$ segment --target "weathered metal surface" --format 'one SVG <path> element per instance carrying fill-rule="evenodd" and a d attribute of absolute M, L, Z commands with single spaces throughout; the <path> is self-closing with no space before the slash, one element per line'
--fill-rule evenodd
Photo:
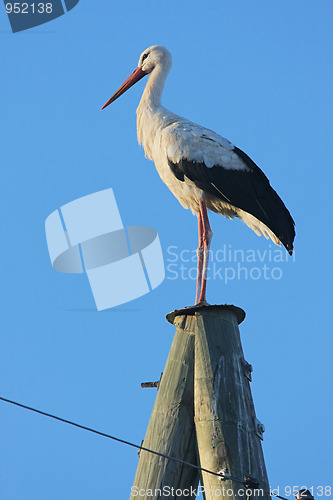
<path fill-rule="evenodd" d="M 158 381 L 152 382 L 142 382 L 141 384 L 141 388 L 157 388 L 158 391 L 160 384 L 162 378 L 163 372 L 162 372 Z"/>
<path fill-rule="evenodd" d="M 194 422 L 193 386 L 194 382 L 194 337 L 192 333 L 193 317 L 190 321 L 190 331 L 177 329 L 175 335 L 159 387 L 158 392 L 144 441 L 143 446 L 158 452 L 195 464 L 197 452 Z M 199 481 L 199 472 L 195 469 L 141 450 L 139 462 L 132 489 L 131 498 L 149 499 L 176 498 L 168 492 L 179 490 L 185 491 L 185 495 L 175 497 L 183 500 L 196 497 L 187 495 L 187 490 L 196 489 Z M 138 496 L 139 489 L 143 493 Z M 163 487 L 166 494 L 163 496 Z M 158 492 L 162 490 L 162 496 Z"/>
<path fill-rule="evenodd" d="M 176 310 L 167 314 L 166 318 L 170 323 L 175 324 L 174 320 L 178 316 L 191 316 L 198 312 L 208 312 L 226 310 L 231 311 L 235 313 L 238 324 L 240 324 L 244 321 L 246 314 L 244 310 L 237 306 L 229 304 L 225 304 L 223 305 L 204 305 L 192 306 L 186 307 L 182 309 Z"/>
<path fill-rule="evenodd" d="M 270 499 L 267 475 L 258 430 L 256 417 L 249 383 L 250 375 L 249 365 L 245 363 L 238 326 L 245 316 L 245 312 L 235 306 L 225 305 L 221 306 L 198 306 L 175 311 L 167 316 L 167 320 L 176 326 L 176 332 L 164 372 L 144 442 L 145 447 L 200 466 L 213 472 L 226 471 L 233 477 L 253 485 L 259 483 L 259 487 L 252 492 L 251 498 Z M 134 483 L 135 487 L 149 492 L 143 499 L 172 498 L 171 495 L 151 494 L 163 490 L 163 486 L 185 491 L 198 485 L 199 475 L 197 470 L 142 451 Z M 242 500 L 247 497 L 246 487 L 231 479 L 220 480 L 217 476 L 202 472 L 199 478 L 205 489 L 204 500 L 212 500 L 218 497 L 230 500 Z M 192 498 L 186 494 L 175 497 L 181 499 Z"/>
<path fill-rule="evenodd" d="M 252 496 L 267 500 L 270 498 L 268 480 L 260 440 L 257 435 L 256 418 L 249 381 L 244 375 L 243 362 L 244 356 L 241 344 L 237 318 L 234 311 L 222 308 L 215 310 L 203 310 L 195 312 L 195 378 L 194 391 L 196 432 L 201 466 L 216 472 L 222 469 L 228 469 L 230 475 L 243 480 L 244 476 L 249 476 L 258 480 L 262 489 L 268 493 L 258 492 Z M 231 500 L 246 498 L 245 489 L 242 485 L 230 480 L 221 481 L 216 477 L 203 472 L 203 481 L 206 491 L 206 500 L 216 498 L 216 491 L 224 487 L 226 492 L 223 496 Z"/>

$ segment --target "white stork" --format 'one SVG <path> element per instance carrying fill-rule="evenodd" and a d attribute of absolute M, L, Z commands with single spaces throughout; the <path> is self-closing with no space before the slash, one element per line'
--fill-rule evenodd
<path fill-rule="evenodd" d="M 280 198 L 270 185 L 269 180 L 256 164 L 243 152 L 226 139 L 212 131 L 189 121 L 167 110 L 160 102 L 164 85 L 172 64 L 171 53 L 162 46 L 155 45 L 145 50 L 140 56 L 138 66 L 134 71 L 106 103 L 102 109 L 106 107 L 142 78 L 146 75 L 150 74 L 137 110 L 137 134 L 139 143 L 143 145 L 146 156 L 153 161 L 161 178 L 184 208 L 189 208 L 198 217 L 199 243 L 197 252 L 198 258 L 198 266 L 196 296 L 196 305 L 206 304 L 206 285 L 209 250 L 212 235 L 207 212 L 207 208 L 228 218 L 238 217 L 258 235 L 264 235 L 278 245 L 282 243 L 291 255 L 293 251 L 293 243 L 295 235 L 294 222 L 289 212 Z"/>

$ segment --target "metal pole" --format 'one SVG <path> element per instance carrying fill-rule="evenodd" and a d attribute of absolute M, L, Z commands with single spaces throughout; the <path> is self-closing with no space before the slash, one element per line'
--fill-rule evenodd
<path fill-rule="evenodd" d="M 201 306 L 177 311 L 168 316 L 179 328 L 179 322 L 185 326 L 190 320 L 195 337 L 194 400 L 194 415 L 199 459 L 201 467 L 216 472 L 223 470 L 231 476 L 245 482 L 247 486 L 230 479 L 222 480 L 204 471 L 202 475 L 206 499 L 215 499 L 219 496 L 232 500 L 258 497 L 264 500 L 270 499 L 268 480 L 261 445 L 263 426 L 256 418 L 250 387 L 251 371 L 252 367 L 245 361 L 241 343 L 238 325 L 245 317 L 245 312 L 234 306 Z"/>
<path fill-rule="evenodd" d="M 160 383 L 158 393 L 148 427 L 143 446 L 153 450 L 191 463 L 216 473 L 223 471 L 225 480 L 203 471 L 199 478 L 204 488 L 204 500 L 214 500 L 218 497 L 233 500 L 255 499 L 270 500 L 269 485 L 261 445 L 264 427 L 256 418 L 250 387 L 252 367 L 244 358 L 238 326 L 245 317 L 245 313 L 239 307 L 226 306 L 198 306 L 175 311 L 167 315 L 167 320 L 176 327 L 176 333 Z M 140 494 L 140 498 L 149 499 L 176 498 L 181 499 L 196 498 L 188 492 L 196 490 L 199 479 L 198 470 L 146 452 L 141 450 L 139 463 L 131 494 L 132 500 Z"/>

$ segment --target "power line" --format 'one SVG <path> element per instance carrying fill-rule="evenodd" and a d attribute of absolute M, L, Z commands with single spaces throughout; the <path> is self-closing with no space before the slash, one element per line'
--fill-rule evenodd
<path fill-rule="evenodd" d="M 97 430 L 54 415 L 20 403 L 4 398 L 0 396 L 0 400 L 2 401 L 16 406 L 33 412 L 53 419 L 70 425 L 107 438 L 135 448 L 141 450 L 146 451 L 152 454 L 177 462 L 218 477 L 222 479 L 228 479 L 237 482 L 245 486 L 244 482 L 226 473 L 225 475 L 221 472 L 214 472 L 183 460 L 160 453 L 122 439 Z M 269 494 L 274 496 L 282 500 L 289 500 L 271 492 Z"/>
<path fill-rule="evenodd" d="M 55 415 L 48 413 L 42 411 L 5 398 L 1 397 L 0 396 L 0 400 L 36 413 L 62 422 L 76 427 L 93 433 L 116 441 L 147 452 L 169 459 L 211 474 L 217 476 L 222 477 L 220 473 L 213 472 L 191 463 L 182 460 L 177 458 L 168 456 L 164 454 L 154 451 L 144 447 L 116 437 L 77 423 L 71 421 Z M 238 479 L 230 478 L 236 481 Z"/>

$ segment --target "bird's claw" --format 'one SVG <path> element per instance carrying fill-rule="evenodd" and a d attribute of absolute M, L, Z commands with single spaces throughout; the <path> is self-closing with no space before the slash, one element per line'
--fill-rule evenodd
<path fill-rule="evenodd" d="M 195 304 L 195 307 L 205 306 L 209 306 L 210 304 L 205 300 L 203 301 L 201 301 Z"/>

